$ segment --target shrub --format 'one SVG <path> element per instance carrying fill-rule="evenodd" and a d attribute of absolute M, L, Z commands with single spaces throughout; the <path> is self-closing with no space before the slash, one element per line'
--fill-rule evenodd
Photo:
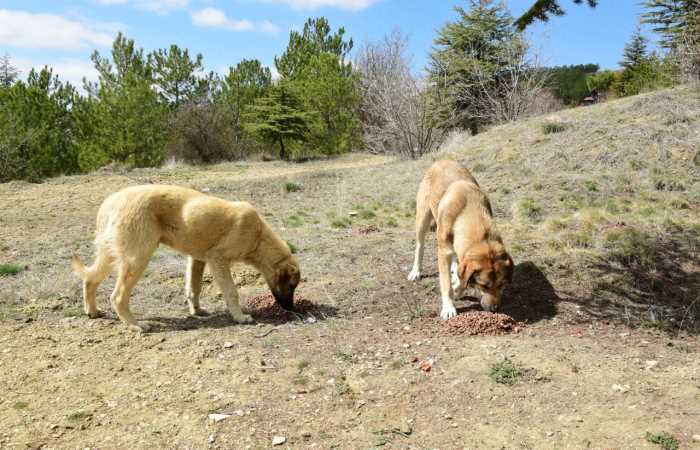
<path fill-rule="evenodd" d="M 301 190 L 301 186 L 299 184 L 292 182 L 285 182 L 283 186 L 286 193 L 288 193 L 297 192 Z"/>
<path fill-rule="evenodd" d="M 565 124 L 557 122 L 547 122 L 543 124 L 542 129 L 544 134 L 548 134 L 559 133 L 565 131 L 567 127 L 566 126 Z"/>
<path fill-rule="evenodd" d="M 655 242 L 645 233 L 634 228 L 627 227 L 620 230 L 616 230 L 608 232 L 604 240 L 605 246 L 609 251 L 611 256 L 620 262 L 627 265 L 635 264 L 647 266 L 653 263 L 655 252 Z"/>
<path fill-rule="evenodd" d="M 8 276 L 15 275 L 25 270 L 25 268 L 21 266 L 13 264 L 0 264 L 0 276 Z"/>
<path fill-rule="evenodd" d="M 679 444 L 676 438 L 668 433 L 664 432 L 658 433 L 653 433 L 647 432 L 645 436 L 646 440 L 651 443 L 660 445 L 662 449 L 667 450 L 678 450 Z"/>
<path fill-rule="evenodd" d="M 528 197 L 521 200 L 517 205 L 517 214 L 521 219 L 525 219 L 534 222 L 539 222 L 542 218 L 542 207 L 532 198 Z"/>
<path fill-rule="evenodd" d="M 497 383 L 509 385 L 513 385 L 525 375 L 525 370 L 516 366 L 516 365 L 508 359 L 502 361 L 491 366 L 489 376 Z"/>

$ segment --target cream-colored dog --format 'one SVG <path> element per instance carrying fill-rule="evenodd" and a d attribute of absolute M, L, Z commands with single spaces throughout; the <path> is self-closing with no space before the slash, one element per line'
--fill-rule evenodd
<path fill-rule="evenodd" d="M 258 269 L 264 276 L 277 302 L 285 309 L 293 310 L 293 293 L 300 280 L 299 264 L 286 243 L 280 239 L 248 202 L 230 202 L 189 189 L 175 186 L 146 185 L 130 187 L 109 196 L 102 204 L 97 214 L 96 259 L 92 266 L 86 267 L 77 256 L 73 257 L 73 270 L 82 278 L 85 312 L 92 318 L 97 317 L 96 289 L 115 266 L 118 270 L 118 278 L 110 301 L 120 319 L 134 329 L 145 331 L 147 327 L 136 322 L 129 309 L 129 298 L 134 286 L 142 275 L 153 253 L 161 243 L 189 256 L 186 277 L 186 294 L 191 315 L 207 315 L 199 306 L 203 270 L 207 265 L 223 295 L 231 315 L 237 323 L 252 323 L 251 316 L 243 313 L 239 304 L 238 293 L 231 276 L 230 265 L 235 262 L 244 262 Z"/>
<path fill-rule="evenodd" d="M 420 279 L 425 237 L 432 224 L 437 224 L 438 262 L 442 303 L 441 318 L 446 319 L 456 316 L 456 310 L 453 301 L 460 296 L 468 286 L 476 288 L 480 292 L 482 308 L 489 311 L 496 311 L 501 303 L 501 295 L 504 284 L 512 280 L 513 264 L 493 223 L 491 206 L 487 197 L 481 190 L 477 182 L 466 168 L 454 161 L 442 160 L 433 164 L 425 175 L 419 187 L 416 202 L 416 244 L 414 265 L 407 279 L 414 281 Z"/>

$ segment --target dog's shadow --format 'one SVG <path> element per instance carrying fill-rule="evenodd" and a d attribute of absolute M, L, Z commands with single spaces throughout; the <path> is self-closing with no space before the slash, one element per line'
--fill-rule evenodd
<path fill-rule="evenodd" d="M 506 286 L 503 293 L 502 304 L 499 312 L 509 315 L 518 322 L 531 323 L 554 317 L 557 313 L 556 305 L 560 300 L 554 288 L 543 273 L 534 263 L 527 261 L 514 266 L 513 282 Z M 459 300 L 472 302 L 457 309 L 459 313 L 470 311 L 478 311 L 482 309 L 476 297 L 464 296 Z"/>
<path fill-rule="evenodd" d="M 217 329 L 238 326 L 251 326 L 235 323 L 227 310 L 213 312 L 206 316 L 196 317 L 191 316 L 173 317 L 152 316 L 143 318 L 149 325 L 149 332 L 154 333 L 172 331 L 179 331 L 208 328 Z M 267 307 L 247 312 L 255 319 L 252 325 L 258 324 L 279 325 L 287 323 L 310 324 L 338 315 L 338 309 L 330 305 L 316 304 L 311 308 L 301 312 L 294 312 L 286 311 L 274 304 Z"/>

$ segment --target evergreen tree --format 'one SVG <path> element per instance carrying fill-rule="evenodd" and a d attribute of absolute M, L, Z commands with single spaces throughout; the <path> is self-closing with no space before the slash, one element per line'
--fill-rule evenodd
<path fill-rule="evenodd" d="M 256 100 L 246 114 L 245 127 L 249 133 L 260 136 L 264 140 L 279 145 L 279 159 L 287 159 L 289 154 L 285 142 L 303 142 L 309 130 L 309 114 L 303 111 L 303 106 L 301 101 L 286 84 L 282 83 L 271 88 L 266 96 Z"/>
<path fill-rule="evenodd" d="M 264 96 L 267 92 L 272 84 L 272 78 L 270 69 L 262 65 L 258 59 L 248 60 L 244 59 L 235 66 L 230 68 L 229 72 L 223 81 L 220 95 L 220 99 L 229 109 L 232 115 L 233 126 L 238 130 L 241 126 L 241 118 L 244 111 L 250 105 L 257 99 Z"/>
<path fill-rule="evenodd" d="M 635 67 L 644 61 L 647 55 L 647 40 L 641 33 L 641 29 L 638 25 L 629 42 L 625 45 L 623 53 L 623 60 L 619 63 L 623 68 L 628 69 Z"/>
<path fill-rule="evenodd" d="M 154 81 L 158 89 L 159 94 L 170 104 L 172 108 L 177 109 L 183 101 L 190 99 L 198 90 L 202 82 L 207 83 L 206 78 L 199 76 L 203 69 L 203 57 L 198 53 L 192 61 L 187 49 L 182 50 L 177 45 L 171 45 L 169 50 L 165 49 L 160 49 L 152 53 Z"/>
<path fill-rule="evenodd" d="M 126 38 L 120 33 L 113 43 L 111 60 L 100 55 L 97 51 L 91 56 L 99 75 L 99 83 L 85 83 L 90 97 L 79 104 L 76 111 L 80 134 L 80 162 L 82 170 L 90 170 L 115 161 L 138 167 L 156 166 L 162 161 L 168 136 L 166 124 L 166 106 L 152 87 L 154 83 L 151 58 L 145 55 L 142 49 L 136 49 L 134 41 Z"/>
<path fill-rule="evenodd" d="M 646 0 L 642 5 L 649 10 L 642 15 L 644 23 L 651 24 L 654 31 L 662 35 L 662 45 L 667 48 L 674 48 L 679 44 L 679 40 L 685 38 L 685 34 L 690 34 L 696 37 L 700 35 L 700 0 Z"/>
<path fill-rule="evenodd" d="M 353 40 L 344 41 L 345 29 L 342 27 L 332 34 L 330 24 L 326 18 L 322 17 L 314 19 L 309 18 L 305 24 L 302 33 L 291 31 L 288 45 L 281 57 L 275 57 L 275 65 L 282 79 L 294 79 L 309 62 L 313 56 L 323 53 L 330 53 L 337 56 L 341 63 L 344 63 L 347 56 L 353 47 Z"/>
<path fill-rule="evenodd" d="M 10 87 L 16 80 L 19 74 L 19 70 L 11 64 L 10 58 L 8 54 L 4 54 L 3 56 L 0 56 L 0 88 L 4 87 L 5 88 Z"/>
<path fill-rule="evenodd" d="M 434 41 L 435 47 L 431 54 L 429 71 L 431 80 L 437 87 L 447 94 L 449 111 L 443 111 L 446 120 L 454 120 L 454 125 L 469 129 L 475 135 L 483 121 L 483 114 L 474 98 L 482 95 L 484 78 L 490 79 L 492 83 L 498 83 L 499 72 L 507 63 L 502 58 L 502 48 L 516 44 L 521 35 L 512 27 L 512 18 L 503 3 L 496 3 L 492 0 L 470 0 L 470 9 L 466 10 L 460 7 L 454 7 L 459 16 L 456 21 L 447 23 L 440 29 Z"/>
<path fill-rule="evenodd" d="M 564 11 L 559 4 L 559 0 L 536 0 L 532 6 L 516 20 L 515 24 L 520 31 L 522 31 L 537 20 L 547 22 L 551 15 L 559 16 L 564 15 Z M 598 0 L 586 0 L 586 3 L 592 8 L 597 6 Z M 573 4 L 582 4 L 584 0 L 573 0 Z"/>

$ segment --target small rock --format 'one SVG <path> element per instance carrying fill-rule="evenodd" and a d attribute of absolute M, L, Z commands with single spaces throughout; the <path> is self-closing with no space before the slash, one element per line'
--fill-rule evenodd
<path fill-rule="evenodd" d="M 208 437 L 208 442 L 211 444 L 215 442 L 215 434 L 214 436 L 213 434 Z"/>
<path fill-rule="evenodd" d="M 645 364 L 645 368 L 648 370 L 652 369 L 658 365 L 658 361 L 654 360 L 648 360 L 643 364 Z"/>
<path fill-rule="evenodd" d="M 55 424 L 51 424 L 53 425 L 50 425 L 50 429 L 53 430 L 57 429 L 58 427 L 59 426 Z"/>
<path fill-rule="evenodd" d="M 695 434 L 692 436 L 692 440 L 695 442 L 700 442 L 700 434 Z"/>
<path fill-rule="evenodd" d="M 554 432 L 549 431 L 546 433 L 547 437 L 552 437 L 554 434 Z"/>
<path fill-rule="evenodd" d="M 272 440 L 272 445 L 275 446 L 281 445 L 285 443 L 286 442 L 286 438 L 282 436 L 274 436 Z"/>
<path fill-rule="evenodd" d="M 613 384 L 612 387 L 613 390 L 618 392 L 625 393 L 629 391 L 630 387 L 629 385 L 625 385 Z"/>
<path fill-rule="evenodd" d="M 226 349 L 232 348 L 235 345 L 231 342 L 225 342 L 223 346 Z"/>
<path fill-rule="evenodd" d="M 306 439 L 310 438 L 312 435 L 312 433 L 311 432 L 307 430 L 303 430 L 301 433 L 301 436 Z"/>
<path fill-rule="evenodd" d="M 213 421 L 213 422 L 217 423 L 231 417 L 231 415 L 229 414 L 220 414 L 214 413 L 208 415 L 209 420 Z"/>

